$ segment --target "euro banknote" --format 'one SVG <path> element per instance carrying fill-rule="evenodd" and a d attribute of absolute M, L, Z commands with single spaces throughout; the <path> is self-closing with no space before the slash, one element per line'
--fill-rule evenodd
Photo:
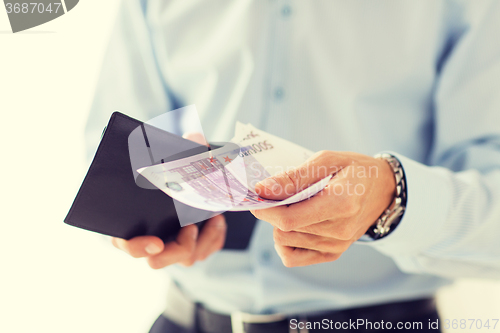
<path fill-rule="evenodd" d="M 197 208 L 214 212 L 229 211 L 241 211 L 268 208 L 296 203 L 311 197 L 323 189 L 332 176 L 328 176 L 300 192 L 295 194 L 284 200 L 270 200 L 259 196 L 255 191 L 256 183 L 279 173 L 284 172 L 301 164 L 313 155 L 312 151 L 293 143 L 258 129 L 250 124 L 237 123 L 235 127 L 235 135 L 230 141 L 236 145 L 228 145 L 221 148 L 185 158 L 136 170 L 155 186 L 171 197 L 187 205 Z"/>

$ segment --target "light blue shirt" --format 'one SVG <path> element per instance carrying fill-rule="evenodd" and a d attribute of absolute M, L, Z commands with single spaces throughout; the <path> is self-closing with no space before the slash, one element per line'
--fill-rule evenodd
<path fill-rule="evenodd" d="M 407 210 L 399 226 L 386 238 L 368 243 L 356 242 L 336 262 L 286 269 L 275 251 L 271 225 L 259 220 L 248 251 L 222 251 L 190 268 L 172 266 L 166 270 L 190 297 L 215 311 L 227 313 L 237 310 L 254 313 L 280 312 L 289 314 L 342 308 L 428 296 L 455 277 L 500 277 L 500 104 L 500 1 L 452 1 L 438 0 L 396 1 L 326 0 L 322 1 L 276 0 L 144 1 L 124 0 L 104 63 L 86 134 L 92 151 L 96 146 L 111 112 L 118 110 L 144 121 L 183 105 L 196 104 L 208 141 L 223 141 L 232 138 L 235 121 L 252 124 L 262 129 L 313 150 L 352 151 L 369 155 L 391 150 L 400 160 L 407 176 L 408 199 Z"/>

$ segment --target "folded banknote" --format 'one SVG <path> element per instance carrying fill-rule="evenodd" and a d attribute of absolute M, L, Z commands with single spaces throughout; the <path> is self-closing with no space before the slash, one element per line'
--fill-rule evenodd
<path fill-rule="evenodd" d="M 235 134 L 231 141 L 234 145 L 228 145 L 216 150 L 209 151 L 192 156 L 136 170 L 155 186 L 171 197 L 189 206 L 205 210 L 217 212 L 224 211 L 243 211 L 267 208 L 295 203 L 311 197 L 320 191 L 327 185 L 332 175 L 326 177 L 309 187 L 283 200 L 270 200 L 259 196 L 255 191 L 255 185 L 260 181 L 298 166 L 306 161 L 312 156 L 313 152 L 298 145 L 260 130 L 249 124 L 236 123 Z"/>

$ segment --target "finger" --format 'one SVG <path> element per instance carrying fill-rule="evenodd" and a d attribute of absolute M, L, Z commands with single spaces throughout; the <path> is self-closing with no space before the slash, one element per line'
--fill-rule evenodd
<path fill-rule="evenodd" d="M 351 240 L 356 238 L 357 233 L 360 228 L 356 220 L 348 218 L 350 219 L 345 219 L 329 220 L 310 225 L 300 228 L 293 230 L 299 232 L 304 233 L 342 240 Z"/>
<path fill-rule="evenodd" d="M 329 199 L 324 196 L 320 192 L 316 196 L 298 203 L 259 210 L 253 210 L 251 211 L 256 218 L 263 220 L 284 231 L 296 230 L 312 224 L 315 224 L 329 219 L 333 216 L 332 208 L 332 204 Z"/>
<path fill-rule="evenodd" d="M 274 227 L 273 237 L 276 244 L 282 246 L 293 247 L 313 250 L 321 252 L 342 253 L 346 251 L 352 243 L 354 241 L 348 240 L 342 240 L 321 236 L 304 233 L 294 231 L 288 232 L 284 232 Z"/>
<path fill-rule="evenodd" d="M 361 209 L 360 197 L 347 191 L 335 193 L 333 189 L 339 186 L 352 188 L 353 184 L 340 175 L 337 175 L 329 181 L 328 186 L 319 192 L 314 196 L 300 202 L 285 206 L 281 206 L 260 210 L 251 211 L 257 218 L 263 220 L 284 231 L 289 231 L 294 230 L 325 221 L 330 220 L 346 219 L 357 215 Z"/>
<path fill-rule="evenodd" d="M 113 237 L 111 240 L 112 243 L 115 247 L 124 251 L 130 255 L 135 258 L 139 258 L 157 254 L 163 251 L 164 247 L 164 243 L 160 238 L 153 236 L 140 236 L 127 240 Z"/>
<path fill-rule="evenodd" d="M 198 239 L 194 256 L 194 260 L 204 260 L 211 254 L 219 250 L 223 247 L 225 240 L 226 236 L 226 232 L 227 226 L 223 215 L 217 215 L 209 220 L 204 226 L 202 230 Z"/>
<path fill-rule="evenodd" d="M 336 173 L 344 167 L 350 164 L 350 160 L 346 155 L 329 151 L 322 151 L 315 154 L 304 163 L 297 167 L 270 177 L 256 184 L 255 190 L 259 195 L 269 199 L 278 200 L 283 200 L 301 191 L 311 185 L 332 174 Z"/>
<path fill-rule="evenodd" d="M 198 236 L 198 227 L 194 224 L 181 228 L 181 229 L 175 241 L 165 244 L 164 249 L 160 254 L 148 257 L 148 263 L 152 268 L 157 269 L 165 267 L 175 263 L 179 263 L 189 258 L 193 255 L 196 245 L 196 240 Z"/>
<path fill-rule="evenodd" d="M 291 205 L 274 207 L 272 208 L 251 211 L 256 218 L 263 220 L 284 231 L 298 230 L 324 221 L 341 219 L 349 217 L 353 214 L 358 211 L 357 203 L 353 197 L 353 202 L 348 202 L 330 197 L 326 191 L 323 190 L 315 196 L 303 201 Z"/>
<path fill-rule="evenodd" d="M 198 132 L 188 132 L 184 134 L 183 137 L 184 138 L 188 140 L 193 141 L 199 144 L 208 146 L 208 143 L 205 138 L 203 134 Z"/>
<path fill-rule="evenodd" d="M 342 254 L 332 253 L 328 253 L 305 249 L 288 247 L 275 244 L 275 248 L 283 263 L 287 267 L 293 267 L 306 266 L 320 263 L 333 261 L 339 259 Z"/>

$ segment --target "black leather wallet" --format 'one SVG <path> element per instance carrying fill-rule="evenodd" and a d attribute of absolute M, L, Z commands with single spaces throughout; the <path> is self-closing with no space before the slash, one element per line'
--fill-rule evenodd
<path fill-rule="evenodd" d="M 174 199 L 157 189 L 149 189 L 139 185 L 149 183 L 142 175 L 134 173 L 129 153 L 129 136 L 135 129 L 142 127 L 146 142 L 145 149 L 149 148 L 150 141 L 162 146 L 160 151 L 170 152 L 176 159 L 206 151 L 208 148 L 168 132 L 151 127 L 145 132 L 144 127 L 150 126 L 116 111 L 111 116 L 91 165 L 64 222 L 70 225 L 111 236 L 127 239 L 143 235 L 154 235 L 166 241 L 174 240 L 181 227 L 174 204 Z M 243 250 L 247 248 L 256 222 L 255 217 L 249 212 L 224 212 L 228 227 L 224 249 Z M 193 212 L 209 217 L 214 213 L 193 208 Z M 161 163 L 168 160 L 169 155 L 160 160 L 149 164 Z M 204 221 L 197 224 L 202 227 Z"/>

